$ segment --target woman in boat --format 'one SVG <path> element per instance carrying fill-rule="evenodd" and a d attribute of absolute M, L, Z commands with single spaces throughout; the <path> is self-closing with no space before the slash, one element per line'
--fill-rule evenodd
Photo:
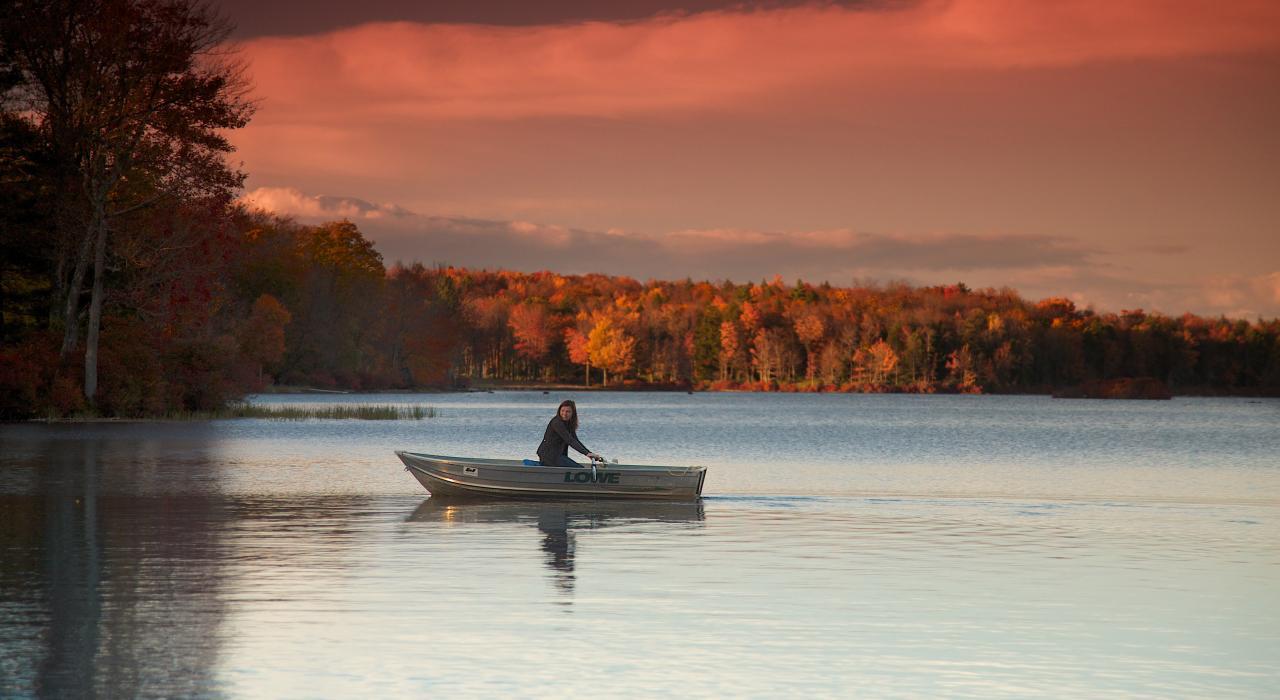
<path fill-rule="evenodd" d="M 571 400 L 565 400 L 559 406 L 557 413 L 549 422 L 537 452 L 540 461 L 543 466 L 574 467 L 583 466 L 568 457 L 568 448 L 571 447 L 590 458 L 603 461 L 602 457 L 586 448 L 577 437 L 578 415 L 575 402 Z"/>

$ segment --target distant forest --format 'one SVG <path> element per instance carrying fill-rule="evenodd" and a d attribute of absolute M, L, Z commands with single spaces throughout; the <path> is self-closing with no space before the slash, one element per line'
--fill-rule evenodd
<path fill-rule="evenodd" d="M 1150 376 L 1181 393 L 1280 394 L 1280 321 L 1170 317 L 1136 311 L 1099 315 L 1063 299 L 1025 300 L 1012 291 L 949 286 L 836 287 L 824 284 L 639 281 L 624 277 L 386 265 L 372 244 L 348 220 L 310 226 L 243 208 L 234 201 L 246 175 L 229 165 L 226 132 L 248 123 L 254 109 L 237 65 L 219 52 L 228 30 L 205 6 L 178 0 L 55 0 L 14 3 L 0 23 L 0 417 L 62 416 L 87 411 L 102 415 L 142 416 L 208 409 L 272 385 L 362 390 L 466 387 L 473 384 L 528 383 L 725 390 L 899 392 L 1043 392 L 1096 380 Z"/>
<path fill-rule="evenodd" d="M 263 213 L 229 209 L 182 211 L 131 230 L 114 258 L 103 313 L 98 391 L 91 401 L 83 395 L 82 353 L 59 361 L 58 344 L 63 336 L 51 300 L 50 259 L 7 257 L 6 280 L 21 282 L 22 294 L 6 285 L 0 389 L 9 416 L 65 414 L 92 408 L 104 414 L 130 416 L 213 408 L 228 400 L 273 384 L 356 390 L 464 388 L 479 381 L 721 390 L 897 392 L 1043 392 L 1096 379 L 1154 376 L 1181 393 L 1280 394 L 1280 321 L 1255 322 L 1143 313 L 1097 314 L 1062 299 L 1026 301 L 1010 290 L 971 290 L 961 284 L 933 287 L 839 287 L 775 280 L 752 283 L 635 280 L 618 276 L 512 272 L 384 264 L 374 246 L 347 220 L 310 227 Z"/>

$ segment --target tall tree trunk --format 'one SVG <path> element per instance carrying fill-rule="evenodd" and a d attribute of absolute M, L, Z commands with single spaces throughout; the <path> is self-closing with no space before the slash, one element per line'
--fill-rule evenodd
<path fill-rule="evenodd" d="M 70 285 L 67 289 L 63 315 L 64 329 L 64 336 L 60 352 L 60 358 L 65 359 L 75 350 L 78 343 L 79 317 L 80 309 L 79 304 L 81 290 L 88 267 L 92 245 L 95 241 L 97 232 L 103 227 L 102 217 L 96 211 L 94 217 L 85 232 L 80 244 Z"/>
<path fill-rule="evenodd" d="M 51 280 L 51 302 L 48 309 L 47 328 L 51 330 L 55 329 L 60 315 L 59 307 L 63 305 L 67 291 L 66 287 L 67 247 L 64 240 L 60 240 L 58 246 L 57 261 L 53 278 Z"/>
<path fill-rule="evenodd" d="M 102 302 L 105 271 L 105 254 L 107 227 L 100 224 L 94 252 L 94 281 L 92 291 L 86 340 L 84 389 L 86 398 L 91 402 L 96 394 L 98 381 L 97 366 Z"/>

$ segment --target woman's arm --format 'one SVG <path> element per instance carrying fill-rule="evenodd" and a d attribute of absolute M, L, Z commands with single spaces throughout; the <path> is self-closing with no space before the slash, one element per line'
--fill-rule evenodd
<path fill-rule="evenodd" d="M 553 428 L 556 432 L 565 442 L 576 450 L 585 455 L 590 456 L 594 454 L 578 439 L 576 435 L 568 429 L 564 422 L 558 419 L 553 419 Z"/>

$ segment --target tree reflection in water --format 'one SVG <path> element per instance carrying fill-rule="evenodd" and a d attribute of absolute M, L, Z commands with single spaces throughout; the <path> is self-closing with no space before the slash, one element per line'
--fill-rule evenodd
<path fill-rule="evenodd" d="M 7 434 L 3 476 L 0 485 L 0 607 L 7 624 L 0 628 L 0 696 L 91 697 L 128 697 L 148 694 L 148 689 L 164 688 L 176 695 L 198 695 L 212 692 L 219 628 L 226 613 L 220 590 L 227 508 L 212 488 L 214 477 L 206 447 L 214 444 L 196 427 L 186 427 L 194 447 L 177 460 L 154 442 L 102 435 L 92 426 L 44 426 L 40 437 L 30 440 L 18 429 Z"/>
<path fill-rule="evenodd" d="M 541 548 L 553 583 L 563 593 L 572 595 L 575 582 L 576 550 L 576 532 L 636 523 L 668 523 L 701 524 L 705 517 L 702 501 L 675 502 L 671 501 L 585 500 L 568 500 L 550 501 L 453 499 L 431 497 L 419 505 L 406 520 L 410 522 L 488 523 L 525 523 L 535 526 L 542 534 Z"/>

